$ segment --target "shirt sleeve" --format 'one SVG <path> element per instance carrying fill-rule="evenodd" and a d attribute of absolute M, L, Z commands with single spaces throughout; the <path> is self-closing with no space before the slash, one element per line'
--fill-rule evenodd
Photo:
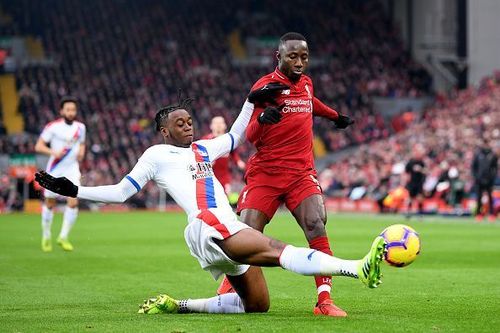
<path fill-rule="evenodd" d="M 195 142 L 201 155 L 203 157 L 207 158 L 207 161 L 213 162 L 220 157 L 225 155 L 229 153 L 233 150 L 235 146 L 235 142 L 234 138 L 230 133 L 226 133 L 217 137 L 217 138 L 205 140 L 200 140 Z"/>
<path fill-rule="evenodd" d="M 44 142 L 49 143 L 52 139 L 53 135 L 52 126 L 47 125 L 45 127 L 40 135 L 40 137 Z"/>
<path fill-rule="evenodd" d="M 78 186 L 78 198 L 101 202 L 108 203 L 122 203 L 135 194 L 140 191 L 143 186 L 150 180 L 155 178 L 156 172 L 156 165 L 153 152 L 150 148 L 143 154 L 130 173 L 123 178 L 118 184 L 92 187 Z"/>
<path fill-rule="evenodd" d="M 259 112 L 255 112 L 252 116 L 246 133 L 247 138 L 252 144 L 256 145 L 261 136 L 263 132 L 264 126 L 259 123 L 258 120 Z"/>
<path fill-rule="evenodd" d="M 317 98 L 313 96 L 313 114 L 314 116 L 318 116 L 326 118 L 330 120 L 337 120 L 338 118 L 338 112 L 332 109 L 323 103 Z"/>
<path fill-rule="evenodd" d="M 149 180 L 153 180 L 155 177 L 158 169 L 155 155 L 154 151 L 154 147 L 151 147 L 142 154 L 137 163 L 129 174 L 124 178 L 131 182 L 137 190 L 138 193 L 142 188 Z"/>

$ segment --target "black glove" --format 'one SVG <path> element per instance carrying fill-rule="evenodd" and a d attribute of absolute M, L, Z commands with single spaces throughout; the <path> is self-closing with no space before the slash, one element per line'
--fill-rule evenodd
<path fill-rule="evenodd" d="M 64 196 L 76 198 L 78 191 L 78 186 L 74 185 L 70 180 L 65 177 L 60 177 L 56 178 L 44 171 L 40 171 L 35 174 L 35 180 L 43 187 L 51 191 Z"/>
<path fill-rule="evenodd" d="M 261 124 L 276 124 L 281 120 L 282 116 L 281 112 L 280 111 L 280 107 L 271 106 L 267 106 L 264 110 L 259 116 L 257 121 Z"/>
<path fill-rule="evenodd" d="M 338 118 L 338 119 L 333 121 L 337 129 L 344 129 L 353 124 L 354 124 L 354 120 L 347 116 L 339 113 Z"/>
<path fill-rule="evenodd" d="M 248 101 L 252 103 L 257 103 L 255 102 L 264 103 L 274 103 L 274 100 L 282 90 L 290 89 L 289 87 L 283 84 L 277 82 L 273 82 L 265 85 L 258 89 L 251 91 L 248 96 Z"/>

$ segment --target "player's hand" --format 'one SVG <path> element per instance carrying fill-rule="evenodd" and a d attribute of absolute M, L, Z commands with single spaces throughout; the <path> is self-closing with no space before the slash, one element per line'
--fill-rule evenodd
<path fill-rule="evenodd" d="M 41 170 L 35 174 L 35 180 L 43 187 L 53 192 L 61 195 L 76 198 L 78 191 L 78 186 L 75 185 L 69 180 L 65 177 L 60 177 L 56 178 L 52 176 L 46 172 Z"/>
<path fill-rule="evenodd" d="M 279 107 L 271 106 L 267 106 L 264 110 L 259 116 L 257 121 L 261 124 L 276 124 L 281 120 L 282 116 L 281 112 Z"/>
<path fill-rule="evenodd" d="M 339 113 L 338 119 L 333 121 L 337 129 L 344 129 L 353 124 L 354 124 L 355 121 L 349 117 L 345 115 Z"/>
<path fill-rule="evenodd" d="M 248 101 L 251 103 L 266 103 L 266 102 L 270 103 L 274 103 L 274 100 L 281 91 L 284 90 L 290 89 L 289 87 L 283 84 L 277 82 L 273 82 L 265 85 L 258 89 L 251 91 L 248 96 Z"/>

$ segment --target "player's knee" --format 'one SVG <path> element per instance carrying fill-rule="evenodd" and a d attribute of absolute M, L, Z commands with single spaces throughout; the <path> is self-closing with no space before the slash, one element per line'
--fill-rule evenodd
<path fill-rule="evenodd" d="M 78 201 L 79 200 L 71 198 L 73 199 L 68 199 L 67 202 L 67 206 L 71 208 L 77 208 L 78 206 Z"/>
<path fill-rule="evenodd" d="M 303 223 L 305 233 L 317 235 L 324 233 L 325 230 L 326 218 L 320 215 L 315 215 L 317 216 L 312 216 L 306 217 L 304 222 Z"/>
<path fill-rule="evenodd" d="M 78 207 L 78 203 L 69 203 L 66 205 L 70 208 L 77 208 Z"/>
<path fill-rule="evenodd" d="M 55 200 L 48 200 L 48 198 L 45 202 L 45 206 L 50 210 L 52 210 L 55 206 L 56 204 Z"/>
<path fill-rule="evenodd" d="M 251 302 L 247 304 L 245 304 L 245 312 L 248 313 L 261 313 L 268 312 L 270 307 L 270 302 L 269 297 L 264 297 L 256 301 Z"/>

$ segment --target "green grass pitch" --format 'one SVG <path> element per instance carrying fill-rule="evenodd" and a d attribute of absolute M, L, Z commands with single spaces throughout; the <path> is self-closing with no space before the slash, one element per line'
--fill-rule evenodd
<path fill-rule="evenodd" d="M 55 243 L 53 253 L 42 253 L 40 249 L 40 224 L 38 215 L 13 214 L 0 216 L 0 332 L 328 332 L 500 332 L 500 224 L 476 224 L 470 219 L 449 219 L 429 217 L 422 221 L 412 220 L 407 222 L 420 233 L 422 240 L 422 254 L 411 266 L 401 269 L 384 266 L 384 282 L 377 290 L 369 290 L 353 278 L 334 278 L 333 295 L 337 304 L 348 312 L 348 318 L 315 317 L 312 313 L 316 293 L 312 277 L 298 276 L 278 268 L 265 269 L 271 296 L 271 310 L 265 314 L 233 315 L 213 315 L 203 314 L 146 316 L 137 314 L 138 305 L 146 297 L 165 292 L 176 298 L 212 297 L 218 284 L 198 264 L 190 255 L 183 239 L 183 229 L 186 222 L 184 214 L 143 212 L 125 213 L 81 213 L 71 236 L 75 249 L 74 253 L 65 253 Z M 374 237 L 386 226 L 395 223 L 407 223 L 402 217 L 392 216 L 329 214 L 328 232 L 334 253 L 342 258 L 358 258 L 364 255 Z M 269 227 L 266 233 L 295 245 L 306 246 L 303 235 L 289 214 L 278 214 Z M 54 239 L 61 225 L 61 215 L 57 213 L 53 227 Z"/>

